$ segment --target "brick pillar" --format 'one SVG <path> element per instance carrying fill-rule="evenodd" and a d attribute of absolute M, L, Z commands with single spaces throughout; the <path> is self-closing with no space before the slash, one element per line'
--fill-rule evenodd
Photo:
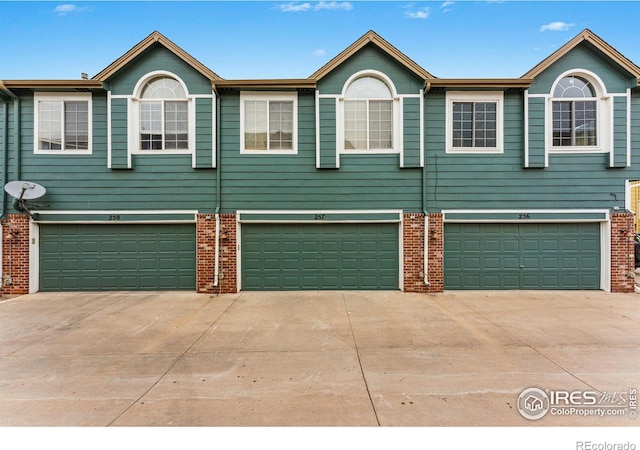
<path fill-rule="evenodd" d="M 443 292 L 444 288 L 443 251 L 443 244 L 444 230 L 443 215 L 440 213 L 429 213 L 429 227 L 427 235 L 428 243 L 428 278 L 430 283 L 429 292 L 432 293 Z"/>
<path fill-rule="evenodd" d="M 405 292 L 427 292 L 428 286 L 426 286 L 420 274 L 424 271 L 424 214 L 415 214 L 404 214 L 403 221 L 403 248 L 404 270 L 404 286 L 403 288 Z"/>
<path fill-rule="evenodd" d="M 2 273 L 4 280 L 2 291 L 5 294 L 25 294 L 29 292 L 29 216 L 25 214 L 10 214 L 2 222 Z"/>
<path fill-rule="evenodd" d="M 221 222 L 219 257 L 219 275 L 218 286 L 214 288 L 215 272 L 215 239 L 216 223 L 214 214 L 198 214 L 197 219 L 197 265 L 197 291 L 201 293 L 237 293 L 236 272 L 236 214 L 220 214 L 220 224 Z"/>
<path fill-rule="evenodd" d="M 611 292 L 625 293 L 634 292 L 634 285 L 635 277 L 632 275 L 635 269 L 633 231 L 634 233 L 634 214 L 631 212 L 615 212 L 611 214 Z"/>
<path fill-rule="evenodd" d="M 216 223 L 214 214 L 198 214 L 196 225 L 196 271 L 197 275 L 196 286 L 198 292 L 206 293 L 210 293 L 214 292 L 215 248 L 215 229 Z"/>
<path fill-rule="evenodd" d="M 441 214 L 429 214 L 428 245 L 428 271 L 427 278 L 429 283 L 428 287 L 424 281 L 424 242 L 425 236 L 424 227 L 424 214 L 404 214 L 403 225 L 404 292 L 434 293 L 443 291 L 442 245 L 443 225 Z"/>
<path fill-rule="evenodd" d="M 220 216 L 222 227 L 220 261 L 221 265 L 220 270 L 222 277 L 220 280 L 221 293 L 234 293 L 238 292 L 237 281 L 237 225 L 235 214 L 221 214 Z"/>

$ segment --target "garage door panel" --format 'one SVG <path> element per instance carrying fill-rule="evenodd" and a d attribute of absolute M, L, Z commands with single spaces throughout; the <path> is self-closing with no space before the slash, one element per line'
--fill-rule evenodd
<path fill-rule="evenodd" d="M 500 281 L 491 288 L 493 289 L 518 289 L 520 282 L 520 276 L 517 274 L 504 274 L 500 279 Z"/>
<path fill-rule="evenodd" d="M 598 223 L 541 224 L 446 224 L 444 246 L 445 289 L 600 289 L 600 231 Z"/>
<path fill-rule="evenodd" d="M 314 289 L 397 289 L 399 267 L 398 224 L 338 224 L 246 224 L 241 227 L 241 266 L 242 288 L 248 290 L 270 289 L 275 290 Z M 277 250 L 267 254 L 264 250 L 268 238 Z"/>
<path fill-rule="evenodd" d="M 90 290 L 195 289 L 195 226 L 190 224 L 135 225 L 131 224 L 105 225 L 61 225 L 40 225 L 40 289 L 44 291 L 51 290 Z"/>

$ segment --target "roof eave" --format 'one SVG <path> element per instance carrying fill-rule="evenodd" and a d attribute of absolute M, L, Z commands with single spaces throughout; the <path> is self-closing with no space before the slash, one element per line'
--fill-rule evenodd
<path fill-rule="evenodd" d="M 253 80 L 217 80 L 212 83 L 214 88 L 239 89 L 315 89 L 316 85 L 316 81 L 312 79 L 255 79 Z"/>
<path fill-rule="evenodd" d="M 640 80 L 640 67 L 635 64 L 603 40 L 589 29 L 585 29 L 580 33 L 564 45 L 538 64 L 528 72 L 521 78 L 534 78 L 547 69 L 579 44 L 585 41 L 590 43 L 607 56 L 612 59 L 615 63 Z"/>
<path fill-rule="evenodd" d="M 406 68 L 424 80 L 436 78 L 420 66 L 395 47 L 381 37 L 373 31 L 369 31 L 335 57 L 308 78 L 318 81 L 328 74 L 368 44 L 373 43 L 402 64 Z"/>
<path fill-rule="evenodd" d="M 503 79 L 444 79 L 438 78 L 438 79 L 427 80 L 427 86 L 431 88 L 437 87 L 444 88 L 483 88 L 506 89 L 528 89 L 534 80 L 527 78 Z"/>
<path fill-rule="evenodd" d="M 103 85 L 101 81 L 93 80 L 1 80 L 0 85 L 1 85 L 9 89 L 43 89 L 47 88 L 54 89 L 102 89 Z"/>
<path fill-rule="evenodd" d="M 105 81 L 154 44 L 159 43 L 172 52 L 208 79 L 212 81 L 222 79 L 217 74 L 212 71 L 163 35 L 156 30 L 146 38 L 141 41 L 122 56 L 92 78 L 93 80 Z"/>

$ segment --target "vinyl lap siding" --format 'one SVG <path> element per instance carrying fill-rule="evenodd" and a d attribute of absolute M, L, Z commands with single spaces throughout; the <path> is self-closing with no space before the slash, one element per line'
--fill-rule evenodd
<path fill-rule="evenodd" d="M 133 155 L 133 170 L 115 170 L 107 168 L 107 116 L 105 95 L 93 95 L 93 153 L 89 155 L 35 155 L 33 151 L 33 99 L 26 99 L 21 102 L 23 122 L 22 127 L 21 178 L 39 183 L 46 187 L 47 193 L 42 201 L 48 210 L 188 210 L 213 211 L 215 207 L 215 184 L 212 172 L 192 169 L 192 155 Z M 9 150 L 10 158 L 14 151 Z"/>
<path fill-rule="evenodd" d="M 298 104 L 298 155 L 239 155 L 239 96 L 235 94 L 224 94 L 221 99 L 221 114 L 223 121 L 221 128 L 222 186 L 222 210 L 233 211 L 240 209 L 310 209 L 395 209 L 420 210 L 421 171 L 417 170 L 400 170 L 398 155 L 341 155 L 341 168 L 333 170 L 316 169 L 315 107 L 313 94 L 300 94 Z"/>
<path fill-rule="evenodd" d="M 466 155 L 444 154 L 444 94 L 435 93 L 426 100 L 427 147 L 426 152 L 427 178 L 427 206 L 428 210 L 449 209 L 569 209 L 624 207 L 624 181 L 632 175 L 629 171 L 606 169 L 609 165 L 609 154 L 555 154 L 549 155 L 549 168 L 524 170 L 523 101 L 519 94 L 505 93 L 505 148 L 503 154 L 490 154 Z"/>

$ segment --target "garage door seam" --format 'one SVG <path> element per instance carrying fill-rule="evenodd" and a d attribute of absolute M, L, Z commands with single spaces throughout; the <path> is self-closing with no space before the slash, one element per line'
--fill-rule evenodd
<path fill-rule="evenodd" d="M 121 417 L 125 414 L 143 398 L 154 388 L 156 387 L 161 380 L 165 378 L 168 373 L 175 367 L 177 363 L 183 359 L 187 353 L 199 343 L 203 338 L 227 313 L 235 304 L 242 295 L 242 293 L 240 293 L 223 312 L 219 315 L 217 319 L 212 322 L 194 341 L 187 349 L 177 356 L 177 357 L 149 388 L 144 392 L 134 401 L 111 421 L 106 426 L 111 426 Z M 204 305 L 207 305 L 215 300 L 211 300 Z M 213 296 L 209 297 L 213 299 Z"/>
<path fill-rule="evenodd" d="M 377 425 L 380 426 L 380 422 L 370 390 L 368 384 L 365 374 L 361 358 L 351 320 L 350 313 L 347 306 L 346 301 L 344 293 L 342 296 L 349 325 L 359 366 L 365 386 L 367 393 L 374 415 Z"/>

